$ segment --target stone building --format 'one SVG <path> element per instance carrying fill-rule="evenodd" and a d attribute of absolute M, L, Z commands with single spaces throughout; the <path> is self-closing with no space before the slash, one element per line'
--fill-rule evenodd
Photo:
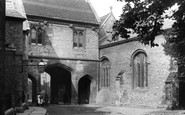
<path fill-rule="evenodd" d="M 130 38 L 126 39 L 118 37 L 118 41 L 111 41 L 111 37 L 112 26 L 115 21 L 115 18 L 112 12 L 101 18 L 100 33 L 100 41 L 99 39 L 100 47 L 100 57 L 101 61 L 100 66 L 100 74 L 101 78 L 99 81 L 100 85 L 100 89 L 97 95 L 97 103 L 112 104 L 120 105 L 125 106 L 150 107 L 156 108 L 157 107 L 164 106 L 165 96 L 165 82 L 170 72 L 169 70 L 170 66 L 170 57 L 164 54 L 162 44 L 166 42 L 163 35 L 157 35 L 155 42 L 159 44 L 159 47 L 154 47 L 146 46 L 142 44 L 138 41 L 136 36 L 132 32 Z"/>
<path fill-rule="evenodd" d="M 5 105 L 2 105 L 5 107 L 5 111 L 6 110 L 10 108 L 18 108 L 22 106 L 22 105 L 25 101 L 25 88 L 28 86 L 25 84 L 27 81 L 27 79 L 25 75 L 25 69 L 23 65 L 24 53 L 24 41 L 23 32 L 26 28 L 27 27 L 23 24 L 26 19 L 26 14 L 25 16 L 23 5 L 21 0 L 13 0 L 15 1 L 10 0 L 6 0 L 6 11 L 5 30 L 5 50 L 2 55 L 6 56 L 5 57 L 5 67 L 5 71 L 3 76 L 5 76 L 4 83 L 4 90 L 4 99 Z M 2 49 L 1 51 L 0 53 L 2 53 Z M 3 71 L 0 72 L 3 73 Z"/>
<path fill-rule="evenodd" d="M 97 90 L 98 71 L 99 61 L 98 36 L 99 20 L 90 2 L 83 0 L 23 0 L 24 5 L 28 21 L 30 28 L 30 32 L 26 36 L 26 40 L 28 45 L 27 49 L 28 53 L 28 77 L 32 82 L 32 103 L 35 103 L 37 98 L 36 94 L 41 92 L 41 73 L 45 72 L 49 74 L 51 80 L 50 81 L 51 88 L 50 101 L 52 103 L 59 103 L 63 104 L 70 103 L 91 103 L 95 102 Z M 36 66 L 43 62 L 44 60 L 45 66 Z"/>

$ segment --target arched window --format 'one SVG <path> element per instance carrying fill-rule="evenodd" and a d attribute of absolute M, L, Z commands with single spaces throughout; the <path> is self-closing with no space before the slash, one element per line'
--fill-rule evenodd
<path fill-rule="evenodd" d="M 102 74 L 101 78 L 102 76 L 101 81 L 103 82 L 101 82 L 103 87 L 109 87 L 110 85 L 110 63 L 108 59 L 106 58 L 104 58 L 102 62 Z"/>
<path fill-rule="evenodd" d="M 78 47 L 78 35 L 77 31 L 74 31 L 74 38 L 73 45 L 74 47 Z"/>
<path fill-rule="evenodd" d="M 147 73 L 148 69 L 147 56 L 145 52 L 141 50 L 136 51 L 133 55 L 132 60 L 133 76 L 133 88 L 144 88 L 148 86 L 148 78 Z"/>
<path fill-rule="evenodd" d="M 37 43 L 39 44 L 43 43 L 42 42 L 43 31 L 41 27 L 39 27 L 37 31 L 38 35 L 38 39 Z"/>
<path fill-rule="evenodd" d="M 36 43 L 37 34 L 36 33 L 36 27 L 34 25 L 31 29 L 31 35 L 30 33 L 31 37 L 31 41 L 32 43 Z"/>
<path fill-rule="evenodd" d="M 79 47 L 82 47 L 83 45 L 83 32 L 81 32 L 83 31 L 79 32 Z"/>
<path fill-rule="evenodd" d="M 84 28 L 80 28 L 76 27 L 73 29 L 73 47 L 76 48 L 81 48 L 79 49 L 85 48 L 85 35 L 86 37 L 85 33 L 85 29 Z"/>
<path fill-rule="evenodd" d="M 30 24 L 31 32 L 30 30 L 31 43 L 36 44 L 42 44 L 43 39 L 44 35 L 44 32 L 41 25 L 34 24 Z"/>

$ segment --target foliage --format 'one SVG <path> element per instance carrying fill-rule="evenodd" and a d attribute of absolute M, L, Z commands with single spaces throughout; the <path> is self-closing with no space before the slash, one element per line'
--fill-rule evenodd
<path fill-rule="evenodd" d="M 178 70 L 180 76 L 185 76 L 185 23 L 185 0 L 123 0 L 127 3 L 126 4 L 123 8 L 123 12 L 120 17 L 120 19 L 115 22 L 113 26 L 113 41 L 117 36 L 121 35 L 120 36 L 128 39 L 129 37 L 130 30 L 133 30 L 137 35 L 138 33 L 138 38 L 140 42 L 146 45 L 150 45 L 152 47 L 157 46 L 159 45 L 154 42 L 156 36 L 160 33 L 163 32 L 162 28 L 164 20 L 164 19 L 169 18 L 175 20 L 175 21 L 172 27 L 165 35 L 166 42 L 167 43 L 163 44 L 165 53 L 170 56 L 177 60 L 179 68 L 179 72 Z M 172 15 L 167 15 L 166 12 L 168 10 L 175 4 L 179 7 L 175 10 L 173 10 Z M 116 0 L 119 1 L 123 1 L 121 0 Z"/>

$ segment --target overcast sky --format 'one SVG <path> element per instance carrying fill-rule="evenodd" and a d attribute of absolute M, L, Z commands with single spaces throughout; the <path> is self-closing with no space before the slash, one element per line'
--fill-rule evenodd
<path fill-rule="evenodd" d="M 99 17 L 101 17 L 109 13 L 110 13 L 110 9 L 111 5 L 113 9 L 112 10 L 112 11 L 116 19 L 119 19 L 119 17 L 122 12 L 122 8 L 125 4 L 124 2 L 120 2 L 119 0 L 119 2 L 116 0 L 89 0 L 92 4 Z M 163 29 L 170 28 L 171 26 L 174 22 L 173 20 L 166 19 L 164 23 Z M 177 9 L 177 5 L 176 5 L 171 9 Z"/>
<path fill-rule="evenodd" d="M 92 4 L 99 17 L 101 17 L 109 13 L 110 13 L 110 9 L 111 5 L 113 7 L 112 11 L 114 15 L 116 18 L 117 19 L 119 19 L 119 17 L 122 12 L 122 7 L 124 6 L 124 2 L 119 2 L 116 0 L 90 0 L 90 1 Z"/>

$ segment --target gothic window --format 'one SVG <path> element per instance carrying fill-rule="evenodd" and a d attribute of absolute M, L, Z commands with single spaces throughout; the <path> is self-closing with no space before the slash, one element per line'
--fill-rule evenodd
<path fill-rule="evenodd" d="M 81 49 L 85 47 L 85 30 L 81 29 L 74 29 L 73 32 L 73 47 L 76 48 L 81 48 Z"/>
<path fill-rule="evenodd" d="M 31 37 L 31 41 L 32 43 L 36 43 L 36 29 L 37 28 L 33 27 L 31 29 L 31 35 L 30 33 Z"/>
<path fill-rule="evenodd" d="M 83 45 L 83 32 L 81 30 L 79 33 L 79 47 L 82 47 Z"/>
<path fill-rule="evenodd" d="M 144 88 L 148 86 L 147 70 L 147 58 L 145 53 L 143 52 L 137 52 L 139 53 L 135 53 L 133 56 L 133 61 L 132 59 L 133 63 L 133 88 Z"/>
<path fill-rule="evenodd" d="M 102 74 L 102 86 L 105 87 L 109 87 L 110 85 L 110 63 L 108 59 L 104 59 L 102 62 L 102 71 L 103 69 Z"/>
<path fill-rule="evenodd" d="M 74 31 L 74 36 L 73 47 L 77 47 L 78 45 L 78 35 L 77 31 Z"/>
<path fill-rule="evenodd" d="M 41 27 L 39 27 L 37 31 L 38 33 L 38 39 L 37 43 L 40 44 L 42 44 L 42 41 L 43 31 Z"/>
<path fill-rule="evenodd" d="M 36 44 L 42 44 L 43 35 L 43 31 L 42 27 L 37 25 L 32 25 L 31 23 L 31 29 L 30 33 L 31 37 L 30 35 L 31 39 L 31 43 Z"/>

